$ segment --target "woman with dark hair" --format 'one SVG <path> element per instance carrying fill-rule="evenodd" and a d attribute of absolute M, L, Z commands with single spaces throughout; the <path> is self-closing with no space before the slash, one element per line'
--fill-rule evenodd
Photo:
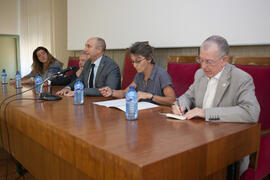
<path fill-rule="evenodd" d="M 34 50 L 33 54 L 33 58 L 32 71 L 27 75 L 22 78 L 22 83 L 34 83 L 34 77 L 39 73 L 43 80 L 50 76 L 51 75 L 61 70 L 63 65 L 63 63 L 59 61 L 49 53 L 49 51 L 44 47 L 38 47 Z M 11 82 L 14 83 L 16 82 Z"/>
<path fill-rule="evenodd" d="M 113 90 L 108 87 L 100 88 L 99 90 L 102 95 L 106 97 L 112 96 L 119 98 L 124 98 L 126 93 L 129 89 L 129 86 L 134 86 L 138 92 L 138 100 L 142 100 L 165 105 L 172 105 L 175 100 L 175 94 L 172 86 L 172 82 L 171 78 L 167 72 L 163 69 L 156 65 L 153 58 L 153 51 L 151 46 L 146 44 L 142 42 L 136 42 L 130 47 L 129 52 L 132 63 L 137 72 L 137 73 L 132 83 L 124 90 Z"/>

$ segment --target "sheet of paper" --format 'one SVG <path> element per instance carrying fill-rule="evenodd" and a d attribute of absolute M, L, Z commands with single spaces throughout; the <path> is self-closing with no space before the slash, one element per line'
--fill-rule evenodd
<path fill-rule="evenodd" d="M 125 105 L 125 99 L 118 99 L 114 100 L 102 101 L 97 102 L 93 102 L 93 104 L 95 104 L 108 107 L 115 107 Z"/>
<path fill-rule="evenodd" d="M 161 114 L 166 116 L 167 117 L 181 120 L 185 120 L 187 119 L 183 116 L 181 116 L 169 113 L 161 113 Z"/>
<path fill-rule="evenodd" d="M 126 112 L 126 103 L 125 98 L 121 99 L 111 100 L 106 101 L 94 102 L 92 103 L 95 104 L 108 107 L 114 107 L 119 109 L 125 112 Z M 148 109 L 151 108 L 158 107 L 158 105 L 152 103 L 146 102 L 138 102 L 138 110 Z"/>

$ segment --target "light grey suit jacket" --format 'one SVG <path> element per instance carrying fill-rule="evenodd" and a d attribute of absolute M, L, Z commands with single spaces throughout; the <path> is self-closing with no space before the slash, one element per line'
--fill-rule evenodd
<path fill-rule="evenodd" d="M 95 79 L 95 88 L 89 88 L 88 79 L 90 78 L 89 74 L 91 71 L 91 61 L 89 60 L 85 63 L 84 68 L 79 78 L 81 78 L 81 79 L 84 84 L 85 89 L 84 90 L 85 95 L 92 96 L 101 96 L 100 91 L 99 93 L 98 89 L 103 87 L 108 86 L 112 89 L 120 89 L 121 83 L 121 77 L 120 70 L 118 66 L 113 60 L 106 56 L 103 56 L 100 63 L 98 68 L 97 71 Z M 73 90 L 74 90 L 74 85 L 76 80 L 67 85 Z"/>
<path fill-rule="evenodd" d="M 230 64 L 227 64 L 224 69 L 218 83 L 214 100 L 213 104 L 213 108 L 209 108 L 205 109 L 206 119 L 207 121 L 228 122 L 257 122 L 259 117 L 260 112 L 260 108 L 259 104 L 255 95 L 255 89 L 252 77 L 249 74 Z M 193 108 L 195 107 L 202 108 L 203 104 L 203 100 L 207 87 L 208 80 L 201 68 L 196 72 L 193 84 L 189 88 L 180 98 L 180 102 L 188 108 Z"/>

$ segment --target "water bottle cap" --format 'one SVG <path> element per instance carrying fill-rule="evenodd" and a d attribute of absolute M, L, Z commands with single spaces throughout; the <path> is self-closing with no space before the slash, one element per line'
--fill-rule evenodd
<path fill-rule="evenodd" d="M 7 71 L 4 69 L 1 71 L 5 73 Z"/>
<path fill-rule="evenodd" d="M 82 82 L 80 78 L 77 78 L 75 82 L 74 86 L 78 84 L 82 84 Z"/>
<path fill-rule="evenodd" d="M 16 74 L 20 74 L 20 72 L 18 71 L 16 71 Z"/>
<path fill-rule="evenodd" d="M 135 89 L 134 86 L 130 86 L 129 89 Z"/>

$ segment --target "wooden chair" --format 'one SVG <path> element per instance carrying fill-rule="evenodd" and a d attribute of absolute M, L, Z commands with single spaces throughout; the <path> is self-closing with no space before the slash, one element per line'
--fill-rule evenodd
<path fill-rule="evenodd" d="M 132 63 L 131 62 L 130 57 L 128 53 L 129 49 L 127 47 L 126 52 L 126 53 L 123 72 L 122 78 L 123 76 L 122 82 L 121 89 L 124 89 L 130 85 L 134 79 L 135 76 L 137 72 Z M 146 41 L 142 43 L 149 44 L 149 43 L 150 42 Z"/>
<path fill-rule="evenodd" d="M 270 57 L 256 57 L 240 56 L 234 56 L 232 60 L 232 64 L 243 65 L 253 65 L 266 66 L 270 66 Z"/>
<path fill-rule="evenodd" d="M 131 62 L 130 57 L 128 53 L 128 49 L 126 49 L 126 52 L 124 66 L 123 73 L 122 78 L 123 76 L 122 82 L 121 89 L 124 89 L 129 86 L 132 81 L 133 81 L 135 76 L 137 72 L 135 68 L 134 68 L 132 63 Z"/>
<path fill-rule="evenodd" d="M 68 60 L 68 67 L 75 66 L 79 67 L 79 57 L 72 57 L 70 56 Z"/>
<path fill-rule="evenodd" d="M 173 82 L 174 89 L 177 97 L 183 94 L 189 87 L 193 82 L 194 80 L 194 75 L 196 71 L 200 68 L 200 64 L 197 63 L 197 60 L 198 56 L 168 56 L 167 59 L 166 67 L 167 71 L 171 77 Z M 230 56 L 228 62 L 231 63 L 233 58 L 234 57 Z"/>
<path fill-rule="evenodd" d="M 200 64 L 196 62 L 197 56 L 168 56 L 167 59 L 167 71 L 170 76 L 171 76 L 174 89 L 177 97 L 178 97 L 184 93 L 194 81 L 194 75 L 196 71 L 200 68 Z"/>
<path fill-rule="evenodd" d="M 167 64 L 171 62 L 174 63 L 197 63 L 197 58 L 200 56 L 168 56 L 167 59 Z M 228 62 L 231 63 L 232 63 L 232 61 L 233 57 L 231 56 L 229 56 L 229 58 Z"/>
<path fill-rule="evenodd" d="M 171 62 L 176 63 L 196 63 L 196 61 L 198 57 L 199 56 L 168 56 L 167 61 L 167 63 Z"/>
<path fill-rule="evenodd" d="M 260 149 L 257 158 L 251 158 L 250 168 L 241 176 L 241 180 L 258 180 L 268 175 L 269 177 L 270 169 L 270 116 L 269 112 L 270 106 L 270 85 L 267 79 L 270 75 L 270 57 L 246 57 L 234 56 L 233 59 L 233 63 L 239 68 L 249 73 L 253 78 L 255 86 L 255 93 L 260 105 L 261 109 L 259 120 L 259 122 L 261 125 L 261 138 Z"/>
<path fill-rule="evenodd" d="M 67 68 L 68 67 L 75 66 L 79 68 L 79 57 L 69 57 L 68 64 Z M 73 72 L 71 71 L 70 71 L 65 74 L 69 75 Z"/>

